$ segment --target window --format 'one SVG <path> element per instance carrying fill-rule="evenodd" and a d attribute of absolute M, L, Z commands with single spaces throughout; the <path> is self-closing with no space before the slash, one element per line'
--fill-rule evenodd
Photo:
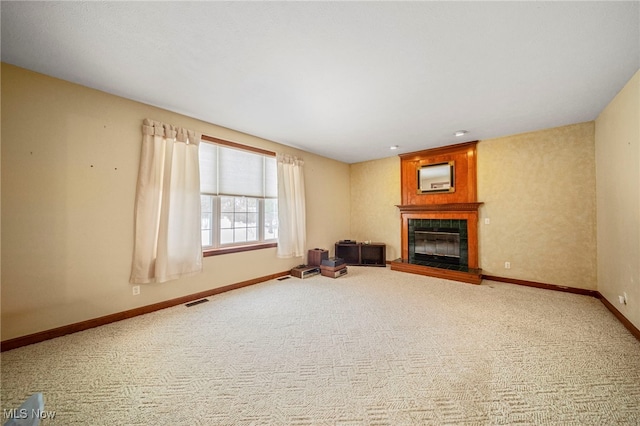
<path fill-rule="evenodd" d="M 277 191 L 276 160 L 274 153 L 212 138 L 203 135 L 199 153 L 201 189 L 201 229 L 203 250 L 212 254 L 230 249 L 249 249 L 275 245 L 278 235 Z"/>

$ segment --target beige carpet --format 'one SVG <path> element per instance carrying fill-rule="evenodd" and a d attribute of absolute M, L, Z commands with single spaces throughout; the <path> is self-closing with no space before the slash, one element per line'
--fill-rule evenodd
<path fill-rule="evenodd" d="M 278 424 L 304 425 L 503 424 L 546 424 L 581 425 L 640 424 L 640 344 L 595 298 L 486 281 L 479 286 L 434 279 L 380 268 L 350 267 L 348 275 L 335 280 L 319 276 L 308 279 L 275 280 L 212 297 L 209 302 L 188 308 L 181 306 L 7 352 L 2 354 L 2 409 L 14 408 L 30 394 L 42 391 L 46 410 L 55 411 L 55 418 L 44 421 L 42 425 L 245 425 Z"/>

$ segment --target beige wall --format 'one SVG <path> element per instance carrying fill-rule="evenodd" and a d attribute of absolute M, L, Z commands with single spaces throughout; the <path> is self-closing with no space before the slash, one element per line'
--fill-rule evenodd
<path fill-rule="evenodd" d="M 483 141 L 478 144 L 478 200 L 485 203 L 480 210 L 479 237 L 480 264 L 485 274 L 587 289 L 596 289 L 596 239 L 594 122 L 583 123 Z M 511 262 L 511 269 L 505 269 L 504 262 Z M 485 224 L 485 218 L 490 219 L 490 224 Z"/>
<path fill-rule="evenodd" d="M 8 339 L 287 270 L 307 259 L 277 259 L 274 248 L 205 258 L 203 274 L 162 284 L 143 285 L 141 295 L 134 297 L 128 282 L 133 244 L 133 209 L 141 141 L 141 123 L 145 117 L 193 129 L 209 135 L 279 152 L 286 152 L 302 156 L 305 160 L 308 237 L 308 247 L 332 247 L 334 242 L 349 234 L 350 193 L 349 188 L 349 165 L 314 155 L 167 111 L 10 66 L 2 63 L 2 260 L 2 340 Z"/>
<path fill-rule="evenodd" d="M 602 112 L 596 120 L 595 128 L 597 192 L 598 291 L 638 328 L 640 328 L 640 70 L 634 76 Z M 620 304 L 618 296 L 627 293 L 627 305 Z"/>
<path fill-rule="evenodd" d="M 386 244 L 386 260 L 393 260 L 401 257 L 401 245 L 400 238 L 401 226 L 399 210 L 396 206 L 401 204 L 400 157 L 395 156 L 384 159 L 351 164 L 351 231 L 350 238 L 359 241 L 365 241 L 382 242 Z"/>

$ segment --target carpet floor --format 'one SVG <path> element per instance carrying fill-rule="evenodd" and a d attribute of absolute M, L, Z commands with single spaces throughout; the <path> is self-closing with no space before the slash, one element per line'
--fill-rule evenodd
<path fill-rule="evenodd" d="M 2 402 L 4 415 L 34 392 L 43 392 L 45 408 L 56 416 L 43 420 L 42 425 L 448 425 L 550 424 L 577 425 L 640 424 L 640 344 L 597 299 L 591 297 L 487 281 L 478 286 L 398 272 L 385 268 L 349 267 L 348 275 L 335 279 L 318 276 L 307 279 L 274 280 L 211 297 L 209 302 L 189 307 L 179 306 L 2 353 Z"/>

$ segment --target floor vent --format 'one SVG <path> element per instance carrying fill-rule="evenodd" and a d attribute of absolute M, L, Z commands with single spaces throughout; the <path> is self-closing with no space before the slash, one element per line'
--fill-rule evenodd
<path fill-rule="evenodd" d="M 201 299 L 196 301 L 190 302 L 185 305 L 186 307 L 190 307 L 196 305 L 206 302 L 210 301 L 209 300 L 205 298 L 206 299 Z"/>
<path fill-rule="evenodd" d="M 290 278 L 290 276 L 283 276 L 285 277 L 277 278 L 278 282 L 279 281 L 285 280 Z"/>

